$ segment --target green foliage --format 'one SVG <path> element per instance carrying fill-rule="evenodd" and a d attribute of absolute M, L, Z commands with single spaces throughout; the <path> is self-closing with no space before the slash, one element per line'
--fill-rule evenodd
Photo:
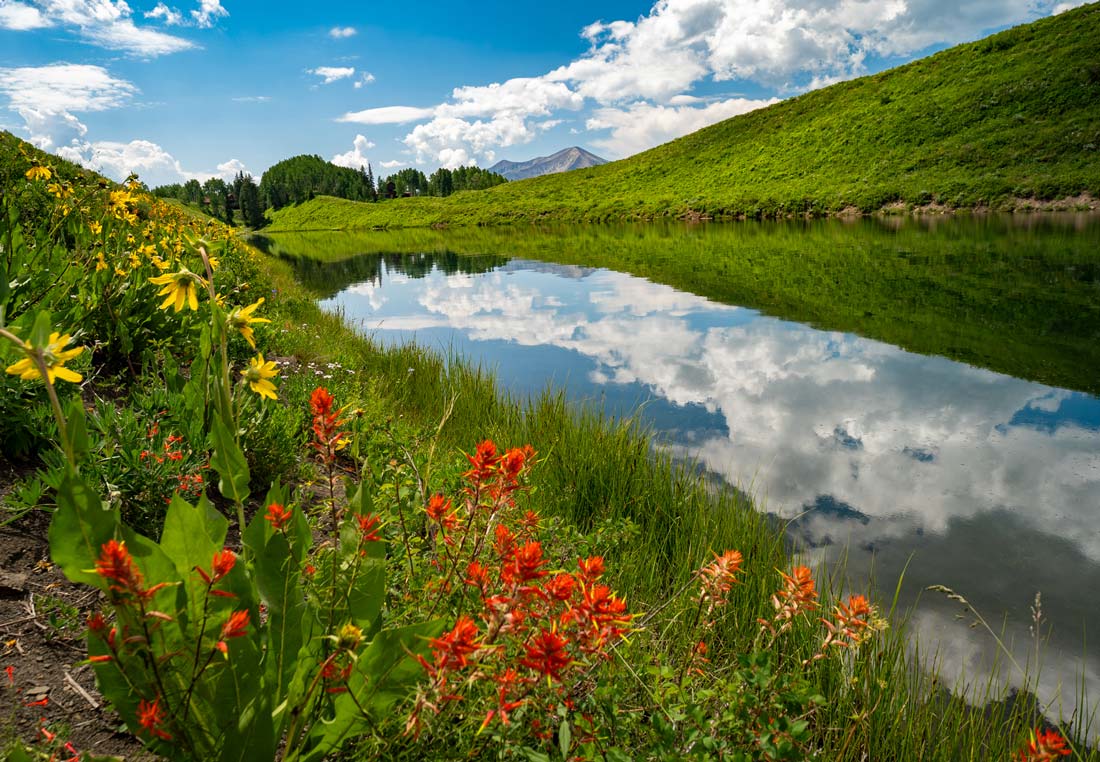
<path fill-rule="evenodd" d="M 174 428 L 174 418 L 166 415 L 167 411 L 142 409 L 141 405 L 119 408 L 111 403 L 100 401 L 89 416 L 90 451 L 82 463 L 82 474 L 87 484 L 95 485 L 97 494 L 118 511 L 126 524 L 154 537 L 159 535 L 167 506 L 177 491 L 184 495 L 197 496 L 204 492 L 207 453 L 202 440 L 188 439 L 184 431 Z M 61 487 L 67 464 L 61 454 L 56 451 L 43 455 L 47 467 L 42 479 L 54 490 Z"/>
<path fill-rule="evenodd" d="M 445 199 L 413 198 L 390 205 L 364 206 L 321 199 L 275 215 L 274 230 L 492 224 L 521 222 L 638 220 L 661 218 L 747 218 L 820 215 L 850 208 L 869 213 L 893 204 L 937 203 L 947 207 L 1014 206 L 1018 199 L 1058 199 L 1085 193 L 1100 197 L 1100 112 L 1094 107 L 1100 95 L 1100 84 L 1091 72 L 1100 56 L 1100 8 L 1093 4 L 930 56 L 890 71 L 827 87 L 720 123 L 629 158 L 597 167 L 509 183 L 478 194 L 457 193 Z"/>
<path fill-rule="evenodd" d="M 357 201 L 372 201 L 376 198 L 373 183 L 368 177 L 368 168 L 354 169 L 337 166 L 315 155 L 302 155 L 280 161 L 267 169 L 264 173 L 259 186 L 259 194 L 265 206 L 277 210 L 291 204 L 300 204 L 320 194 Z"/>

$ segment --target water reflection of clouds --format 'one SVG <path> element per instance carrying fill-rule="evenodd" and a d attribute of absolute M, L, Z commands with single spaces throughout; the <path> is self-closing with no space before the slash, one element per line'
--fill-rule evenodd
<path fill-rule="evenodd" d="M 471 340 L 511 342 L 522 347 L 555 346 L 588 358 L 587 379 L 597 383 L 636 384 L 678 406 L 697 406 L 724 417 L 727 425 L 681 446 L 712 471 L 752 489 L 770 512 L 789 518 L 801 515 L 797 531 L 818 558 L 830 557 L 841 547 L 874 550 L 879 579 L 902 573 L 913 550 L 917 553 L 907 572 L 908 586 L 941 583 L 960 589 L 992 615 L 1013 610 L 1009 631 L 1017 636 L 1036 588 L 1049 595 L 1049 613 L 1060 618 L 1057 634 L 1075 633 L 1086 615 L 1079 602 L 1100 584 L 1100 534 L 1094 525 L 1100 502 L 1100 446 L 1096 429 L 1086 424 L 1100 414 L 1099 401 L 936 358 L 914 355 L 882 343 L 761 317 L 623 274 L 599 271 L 563 282 L 544 264 L 537 274 L 516 269 L 479 276 L 430 277 L 410 283 L 420 308 L 414 313 L 375 315 L 385 329 L 412 330 L 446 326 L 465 333 Z M 920 633 L 935 643 L 949 628 L 952 646 L 943 653 L 960 668 L 970 659 L 955 639 L 961 628 L 923 601 L 916 619 Z M 1037 552 L 1037 541 L 1062 549 L 1047 565 L 1021 561 L 1018 555 Z M 848 569 L 856 577 L 870 569 L 870 553 L 851 552 Z M 1092 657 L 1085 672 L 1092 686 L 1100 669 Z M 1079 653 L 1053 669 L 1081 667 Z M 1072 634 L 1061 645 L 1078 642 Z"/>

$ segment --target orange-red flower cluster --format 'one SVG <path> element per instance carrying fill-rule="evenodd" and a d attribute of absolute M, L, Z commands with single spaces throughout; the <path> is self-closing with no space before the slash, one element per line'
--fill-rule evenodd
<path fill-rule="evenodd" d="M 462 475 L 468 482 L 466 493 L 476 498 L 487 496 L 494 501 L 499 501 L 520 488 L 520 476 L 534 461 L 536 453 L 530 445 L 500 453 L 495 443 L 490 440 L 485 440 L 478 445 L 473 455 L 466 455 L 471 467 Z"/>
<path fill-rule="evenodd" d="M 158 696 L 152 703 L 142 699 L 139 704 L 138 711 L 138 721 L 142 728 L 153 736 L 163 740 L 171 740 L 172 736 L 162 728 L 167 717 L 165 711 L 161 704 Z"/>
<path fill-rule="evenodd" d="M 313 416 L 312 430 L 314 439 L 310 446 L 318 453 L 318 459 L 324 464 L 330 466 L 335 463 L 337 451 L 341 449 L 345 440 L 345 433 L 340 428 L 345 421 L 339 417 L 344 409 L 334 409 L 334 398 L 324 387 L 317 387 L 311 395 L 310 405 Z"/>
<path fill-rule="evenodd" d="M 860 645 L 870 632 L 871 618 L 874 610 L 865 595 L 849 595 L 848 602 L 842 602 L 834 608 L 834 622 L 825 619 L 821 619 L 828 632 L 822 651 L 831 646 L 848 648 Z"/>
<path fill-rule="evenodd" d="M 247 635 L 247 627 L 249 623 L 249 614 L 247 610 L 239 610 L 232 613 L 226 622 L 222 626 L 220 634 L 221 639 L 215 644 L 215 648 L 224 655 L 228 655 L 228 646 L 226 640 Z"/>
<path fill-rule="evenodd" d="M 224 549 L 214 554 L 211 567 L 211 573 L 207 574 L 201 567 L 196 566 L 195 569 L 207 585 L 211 587 L 229 574 L 236 562 L 236 555 L 228 549 Z M 211 591 L 211 594 L 227 597 L 236 597 L 223 591 Z"/>
<path fill-rule="evenodd" d="M 564 696 L 574 666 L 610 657 L 609 647 L 627 633 L 632 618 L 623 599 L 599 581 L 605 570 L 602 556 L 578 559 L 576 572 L 550 571 L 541 541 L 534 538 L 539 525 L 538 516 L 513 517 L 523 524 L 522 539 L 503 522 L 492 525 L 492 540 L 484 558 L 478 554 L 456 573 L 463 582 L 476 590 L 481 601 L 480 622 L 467 614 L 459 617 L 453 629 L 431 641 L 431 658 L 421 660 L 431 683 L 421 690 L 407 724 L 408 733 L 419 732 L 425 711 L 437 712 L 442 702 L 460 699 L 470 686 L 488 679 L 496 683 L 491 704 L 485 713 L 482 729 L 496 718 L 506 725 L 510 713 L 530 700 L 542 680 Z M 442 527 L 443 523 L 434 517 L 446 517 L 449 505 L 441 497 L 429 504 L 428 512 Z M 483 443 L 472 462 L 479 469 L 494 456 L 495 449 Z M 461 683 L 462 688 L 450 689 L 451 677 L 466 669 L 472 670 Z M 488 537 L 489 527 L 479 531 L 479 536 Z"/>
<path fill-rule="evenodd" d="M 796 616 L 817 608 L 817 592 L 811 570 L 805 566 L 794 567 L 790 575 L 779 571 L 784 586 L 771 597 L 776 613 L 771 621 L 762 619 L 758 620 L 763 629 L 767 629 L 773 636 L 788 629 Z"/>
<path fill-rule="evenodd" d="M 715 554 L 715 559 L 703 567 L 699 572 L 701 587 L 699 597 L 700 602 L 706 605 L 708 615 L 714 608 L 727 604 L 726 595 L 736 581 L 736 575 L 743 562 L 742 554 L 736 550 L 728 550 L 720 555 Z"/>
<path fill-rule="evenodd" d="M 272 503 L 267 506 L 265 519 L 271 523 L 273 529 L 277 531 L 282 531 L 293 515 L 293 509 L 285 507 L 278 503 Z"/>
<path fill-rule="evenodd" d="M 98 575 L 111 582 L 110 590 L 123 596 L 131 596 L 143 602 L 149 601 L 161 589 L 168 583 L 161 583 L 147 589 L 145 588 L 142 574 L 135 564 L 131 555 L 125 546 L 125 542 L 112 539 L 101 546 L 101 554 L 96 563 L 96 571 Z"/>
<path fill-rule="evenodd" d="M 1052 762 L 1062 756 L 1068 756 L 1072 753 L 1064 737 L 1055 730 L 1044 730 L 1036 728 L 1029 741 L 1019 754 L 1019 762 Z"/>

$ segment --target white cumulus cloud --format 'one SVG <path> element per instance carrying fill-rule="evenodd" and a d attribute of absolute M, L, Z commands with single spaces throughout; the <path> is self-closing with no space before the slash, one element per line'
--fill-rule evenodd
<path fill-rule="evenodd" d="M 353 27 L 349 26 L 341 27 L 337 26 L 329 30 L 329 36 L 335 39 L 343 39 L 351 37 L 357 34 L 357 30 Z"/>
<path fill-rule="evenodd" d="M 137 173 L 142 180 L 151 186 L 180 182 L 195 179 L 201 182 L 216 177 L 230 181 L 240 172 L 247 172 L 245 165 L 237 158 L 218 164 L 215 171 L 189 171 L 183 167 L 180 161 L 158 144 L 148 140 L 136 139 L 128 142 L 106 141 L 85 142 L 77 141 L 58 149 L 57 153 L 68 160 L 76 162 L 117 180 L 122 180 L 131 173 Z"/>
<path fill-rule="evenodd" d="M 352 149 L 344 153 L 337 154 L 332 157 L 331 162 L 336 165 L 355 169 L 368 166 L 369 162 L 366 152 L 376 145 L 361 134 L 357 134 L 354 140 Z"/>
<path fill-rule="evenodd" d="M 0 28 L 18 31 L 30 30 L 50 26 L 49 22 L 43 15 L 38 8 L 25 3 L 3 0 L 0 4 Z"/>
<path fill-rule="evenodd" d="M 364 86 L 372 83 L 376 81 L 375 76 L 369 72 L 363 72 L 359 79 L 354 83 L 354 87 L 358 89 Z"/>
<path fill-rule="evenodd" d="M 402 106 L 388 106 L 347 113 L 341 117 L 337 118 L 337 122 L 347 122 L 367 125 L 396 124 L 418 121 L 430 117 L 434 114 L 434 108 L 425 108 Z"/>
<path fill-rule="evenodd" d="M 128 103 L 138 89 L 130 82 L 113 77 L 105 68 L 92 65 L 58 63 L 39 67 L 0 68 L 0 93 L 8 98 L 8 108 L 20 115 L 26 127 L 30 141 L 46 150 L 72 139 L 83 137 L 87 130 L 75 114 L 81 112 L 95 112 L 118 108 Z"/>
<path fill-rule="evenodd" d="M 189 40 L 134 23 L 130 6 L 123 0 L 35 0 L 31 3 L 19 2 L 5 2 L 0 5 L 0 26 L 12 29 L 30 29 L 48 26 L 70 27 L 85 42 L 140 58 L 149 58 L 194 48 L 195 44 Z M 172 11 L 165 6 L 165 10 L 160 12 L 166 20 Z M 210 0 L 203 0 L 204 8 Z M 157 8 L 149 13 L 158 14 Z"/>
<path fill-rule="evenodd" d="M 184 15 L 177 9 L 171 8 L 163 2 L 158 2 L 154 9 L 144 13 L 144 18 L 158 19 L 168 26 L 178 26 L 184 24 Z"/>
<path fill-rule="evenodd" d="M 322 78 L 322 84 L 330 84 L 337 81 L 354 76 L 355 72 L 355 67 L 333 67 L 323 66 L 308 70 L 308 73 L 313 74 Z"/>
<path fill-rule="evenodd" d="M 212 27 L 218 17 L 227 17 L 230 13 L 221 5 L 220 0 L 200 0 L 200 5 L 199 9 L 190 11 L 196 25 L 201 28 L 207 28 Z"/>

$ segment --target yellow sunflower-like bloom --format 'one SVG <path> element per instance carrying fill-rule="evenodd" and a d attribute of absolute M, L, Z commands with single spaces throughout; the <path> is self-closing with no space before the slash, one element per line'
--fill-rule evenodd
<path fill-rule="evenodd" d="M 108 266 L 105 260 L 104 254 L 102 252 L 98 252 L 96 259 L 96 272 L 107 270 Z"/>
<path fill-rule="evenodd" d="M 89 223 L 89 229 L 94 235 L 98 235 L 102 233 L 102 224 L 97 221 L 93 221 Z"/>
<path fill-rule="evenodd" d="M 255 348 L 254 334 L 251 324 L 258 323 L 270 323 L 270 319 L 254 317 L 253 313 L 265 300 L 261 297 L 258 301 L 246 307 L 236 308 L 229 313 L 228 320 L 229 326 L 239 331 L 252 348 Z"/>
<path fill-rule="evenodd" d="M 269 379 L 274 378 L 278 372 L 273 361 L 265 361 L 262 353 L 251 360 L 248 368 L 241 371 L 241 375 L 253 391 L 263 397 L 277 400 L 276 389 Z"/>
<path fill-rule="evenodd" d="M 198 310 L 197 292 L 199 286 L 205 286 L 207 281 L 184 267 L 177 272 L 149 278 L 150 283 L 164 287 L 158 292 L 158 296 L 166 296 L 159 309 L 166 309 L 170 306 L 174 306 L 174 312 L 181 312 L 185 303 L 193 310 Z"/>
<path fill-rule="evenodd" d="M 47 181 L 53 176 L 49 168 L 42 166 L 35 165 L 26 171 L 25 176 L 28 180 L 33 181 L 42 180 Z"/>
<path fill-rule="evenodd" d="M 64 348 L 71 340 L 71 334 L 61 335 L 57 332 L 52 332 L 48 339 L 47 346 L 43 348 L 43 359 L 46 366 L 48 379 L 51 384 L 57 379 L 78 383 L 82 380 L 82 375 L 64 367 L 64 363 L 80 355 L 85 347 Z M 32 358 L 34 347 L 28 342 L 24 342 L 23 352 L 28 355 L 6 368 L 8 374 L 17 375 L 23 380 L 35 380 L 41 378 L 41 371 Z"/>

